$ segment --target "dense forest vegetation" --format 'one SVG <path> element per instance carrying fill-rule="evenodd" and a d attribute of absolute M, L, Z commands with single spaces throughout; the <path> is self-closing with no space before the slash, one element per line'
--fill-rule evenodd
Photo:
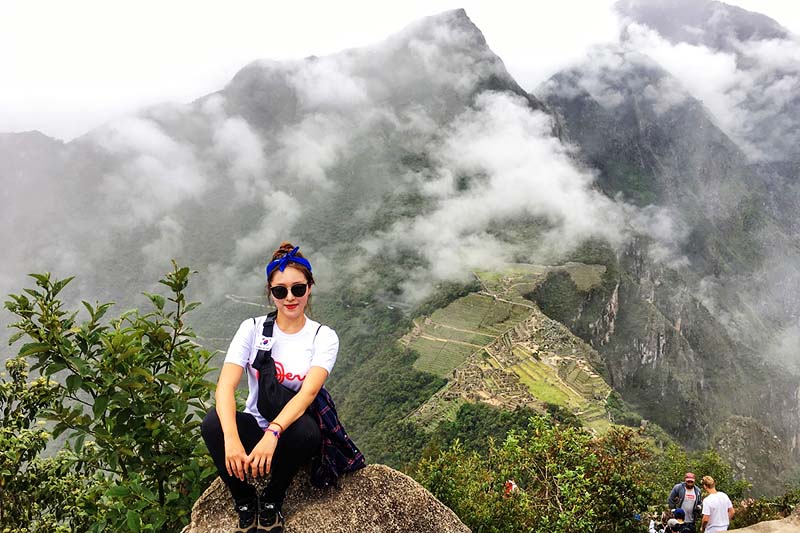
<path fill-rule="evenodd" d="M 200 304 L 185 299 L 191 269 L 176 265 L 161 281 L 167 294 L 148 294 L 149 311 L 130 310 L 108 319 L 112 304 L 83 302 L 82 311 L 67 309 L 58 297 L 69 281 L 34 274 L 35 286 L 9 298 L 5 307 L 16 316 L 14 342 L 21 342 L 16 356 L 8 360 L 0 384 L 0 531 L 30 532 L 107 531 L 180 531 L 188 522 L 192 504 L 216 476 L 199 435 L 199 422 L 211 403 L 213 384 L 208 379 L 212 354 L 196 343 L 188 315 Z M 554 406 L 545 414 L 527 410 L 506 411 L 481 404 L 464 404 L 453 421 L 422 428 L 403 418 L 443 385 L 444 379 L 412 370 L 415 354 L 394 342 L 410 320 L 391 306 L 368 310 L 358 295 L 339 294 L 342 300 L 324 299 L 314 311 L 326 315 L 334 305 L 353 311 L 338 315 L 337 330 L 354 355 L 340 361 L 339 377 L 330 381 L 345 421 L 372 462 L 383 462 L 410 473 L 457 513 L 473 531 L 609 531 L 643 531 L 649 514 L 660 514 L 670 488 L 688 470 L 715 476 L 719 487 L 737 500 L 745 496 L 749 484 L 733 477 L 731 468 L 712 450 L 690 454 L 641 428 L 616 427 L 603 436 L 592 435 L 573 415 Z M 740 525 L 779 515 L 800 500 L 800 492 L 792 491 L 774 500 L 749 500 L 735 521 Z M 446 284 L 416 312 L 438 308 L 475 288 L 469 284 Z M 512 478 L 520 489 L 506 497 L 503 483 Z M 618 400 L 615 409 L 625 412 Z"/>

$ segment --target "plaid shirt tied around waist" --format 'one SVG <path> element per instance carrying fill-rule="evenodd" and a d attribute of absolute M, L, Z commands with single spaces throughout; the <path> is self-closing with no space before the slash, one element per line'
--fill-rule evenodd
<path fill-rule="evenodd" d="M 338 417 L 332 397 L 323 386 L 309 409 L 310 413 L 316 416 L 319 423 L 322 435 L 321 455 L 315 458 L 312 464 L 311 475 L 311 482 L 315 487 L 322 488 L 330 486 L 338 486 L 338 480 L 341 475 L 363 468 L 366 464 L 364 457 L 347 434 Z"/>

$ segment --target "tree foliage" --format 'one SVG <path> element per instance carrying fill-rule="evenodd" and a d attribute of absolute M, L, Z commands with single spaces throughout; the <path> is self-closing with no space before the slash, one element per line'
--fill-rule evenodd
<path fill-rule="evenodd" d="M 743 479 L 736 479 L 732 466 L 726 461 L 713 449 L 702 450 L 691 453 L 673 443 L 667 446 L 648 466 L 655 481 L 654 488 L 653 501 L 661 501 L 666 506 L 668 494 L 672 487 L 683 480 L 686 472 L 692 472 L 696 474 L 697 483 L 700 488 L 700 479 L 707 475 L 713 477 L 719 490 L 724 491 L 732 500 L 742 498 L 747 490 L 751 487 L 750 483 Z"/>
<path fill-rule="evenodd" d="M 81 513 L 92 515 L 90 531 L 179 531 L 187 522 L 191 506 L 216 473 L 199 436 L 199 423 L 208 406 L 213 385 L 205 379 L 211 354 L 197 345 L 185 316 L 200 304 L 187 302 L 184 294 L 191 271 L 174 263 L 174 269 L 160 282 L 171 290 L 168 296 L 146 294 L 154 309 L 143 314 L 134 309 L 108 321 L 103 320 L 112 304 L 82 304 L 90 318 L 79 323 L 76 311 L 66 310 L 58 295 L 71 279 L 55 280 L 47 274 L 35 274 L 36 288 L 24 290 L 23 294 L 11 295 L 5 307 L 18 317 L 12 342 L 25 337 L 16 361 L 33 360 L 32 368 L 43 376 L 27 392 L 40 399 L 23 407 L 29 420 L 40 412 L 53 422 L 53 436 L 67 433 L 67 448 L 55 458 L 78 483 Z M 37 459 L 49 435 L 41 429 L 9 430 L 9 440 L 28 455 L 20 459 L 25 475 L 36 473 Z M 20 491 L 23 499 L 33 500 L 49 479 L 45 478 Z M 11 396 L 19 403 L 26 398 L 17 385 Z M 47 514 L 37 510 L 31 521 L 45 520 Z M 23 480 L 19 472 L 13 476 L 15 484 Z M 40 445 L 25 444 L 32 439 L 38 439 Z M 55 522 L 72 519 L 55 516 Z M 11 423 L 4 415 L 3 426 Z"/>
<path fill-rule="evenodd" d="M 86 509 L 92 496 L 93 480 L 73 470 L 77 458 L 68 450 L 62 450 L 50 458 L 39 457 L 52 437 L 39 416 L 54 406 L 59 394 L 57 383 L 44 377 L 28 381 L 28 365 L 23 358 L 16 357 L 6 361 L 6 373 L 0 383 L 0 525 L 7 531 L 19 533 L 67 533 L 86 529 L 92 520 Z"/>
<path fill-rule="evenodd" d="M 616 428 L 601 437 L 594 437 L 582 428 L 554 424 L 542 417 L 532 417 L 526 430 L 512 431 L 502 444 L 488 441 L 488 453 L 466 452 L 459 441 L 435 458 L 420 462 L 418 478 L 438 498 L 453 509 L 473 531 L 492 533 L 520 531 L 543 532 L 579 532 L 588 531 L 631 532 L 642 526 L 635 515 L 647 505 L 650 495 L 644 465 L 650 454 L 644 441 L 631 430 Z M 514 479 L 520 490 L 509 497 L 504 496 L 504 482 L 509 479 Z"/>

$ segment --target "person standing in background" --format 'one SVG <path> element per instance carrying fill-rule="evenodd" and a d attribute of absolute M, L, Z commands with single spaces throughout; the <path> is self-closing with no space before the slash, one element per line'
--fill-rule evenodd
<path fill-rule="evenodd" d="M 670 509 L 683 509 L 685 514 L 685 523 L 689 524 L 694 527 L 695 522 L 700 516 L 700 507 L 702 503 L 702 498 L 700 490 L 695 484 L 695 475 L 691 472 L 687 472 L 683 483 L 679 483 L 674 486 L 668 498 L 668 504 Z"/>
<path fill-rule="evenodd" d="M 716 490 L 715 481 L 711 476 L 704 476 L 702 479 L 702 484 L 704 488 L 708 493 L 704 501 L 702 511 L 703 516 L 701 526 L 701 532 L 712 533 L 723 531 L 727 531 L 731 520 L 734 514 L 734 510 L 731 502 L 728 496 L 724 492 Z"/>

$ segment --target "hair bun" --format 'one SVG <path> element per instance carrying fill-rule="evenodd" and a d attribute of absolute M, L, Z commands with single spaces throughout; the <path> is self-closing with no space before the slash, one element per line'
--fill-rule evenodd
<path fill-rule="evenodd" d="M 273 260 L 274 260 L 292 251 L 295 247 L 293 244 L 287 241 L 283 241 L 273 254 Z M 301 253 L 297 252 L 299 257 L 303 257 Z"/>

